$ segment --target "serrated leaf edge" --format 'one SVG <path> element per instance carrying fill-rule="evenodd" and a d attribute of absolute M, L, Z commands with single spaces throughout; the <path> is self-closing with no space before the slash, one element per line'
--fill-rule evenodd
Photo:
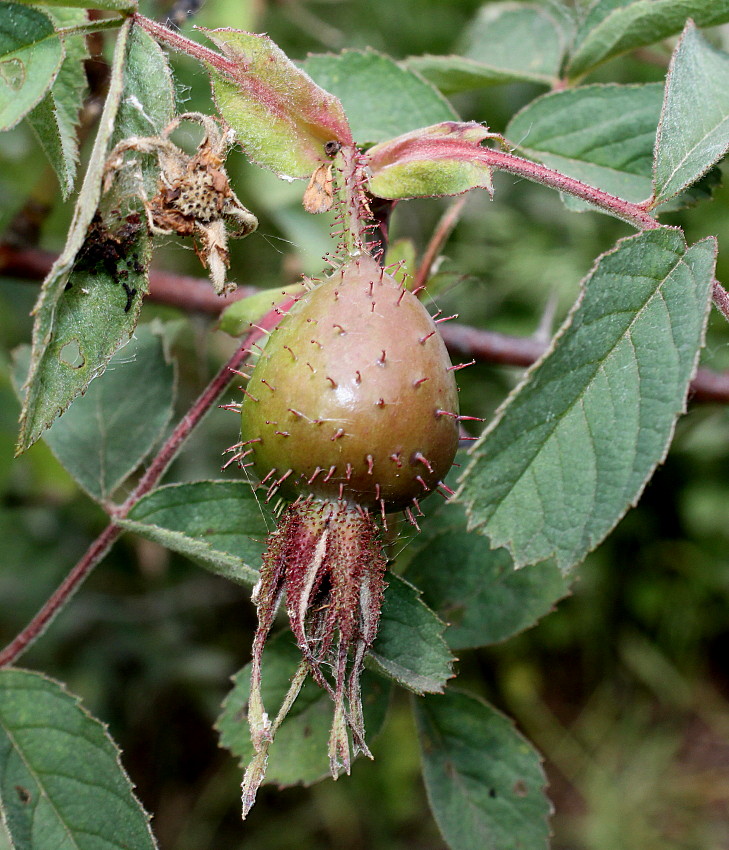
<path fill-rule="evenodd" d="M 542 783 L 538 789 L 548 805 L 548 810 L 545 816 L 547 831 L 547 842 L 554 835 L 550 820 L 555 811 L 554 804 L 547 794 L 549 783 L 544 767 L 545 759 L 541 753 L 536 747 L 517 727 L 514 719 L 497 709 L 489 702 L 481 697 L 461 688 L 451 688 L 450 692 L 467 697 L 482 705 L 498 716 L 507 721 L 512 732 L 516 738 L 523 742 L 536 757 L 542 777 Z M 435 810 L 429 786 L 424 777 L 424 747 L 422 733 L 422 725 L 418 717 L 417 706 L 414 695 L 411 699 L 411 709 L 415 725 L 421 764 L 421 770 L 429 807 L 443 840 L 448 843 L 435 814 Z M 548 843 L 542 850 L 549 850 Z M 538 848 L 529 848 L 529 850 L 538 850 Z"/>
<path fill-rule="evenodd" d="M 480 457 L 479 448 L 486 438 L 499 424 L 512 400 L 529 380 L 532 374 L 554 351 L 558 343 L 572 325 L 572 321 L 584 298 L 587 282 L 593 275 L 602 259 L 617 252 L 623 243 L 639 238 L 645 233 L 654 231 L 643 232 L 619 239 L 613 247 L 598 256 L 589 272 L 580 282 L 580 293 L 561 326 L 540 358 L 527 369 L 521 379 L 495 411 L 494 417 L 468 452 L 472 458 L 458 480 L 458 487 L 453 500 L 465 506 L 467 519 L 467 530 L 481 532 L 487 521 L 479 521 L 473 517 L 474 499 L 463 499 L 462 495 L 466 480 Z M 589 551 L 594 549 L 640 499 L 656 468 L 663 463 L 670 449 L 678 419 L 686 412 L 689 384 L 697 370 L 701 351 L 704 344 L 711 299 L 707 298 L 699 346 L 696 351 L 682 407 L 675 417 L 670 427 L 662 454 L 632 500 L 628 503 L 602 538 L 594 543 Z M 712 242 L 715 262 L 718 251 L 716 238 L 712 236 L 705 237 L 691 246 L 687 245 L 683 231 L 678 227 L 666 227 L 656 228 L 656 231 L 672 231 L 679 234 L 686 249 L 674 268 L 683 260 L 688 250 L 698 245 Z M 515 570 L 533 565 L 529 563 L 519 563 L 514 551 L 514 543 L 512 539 L 495 543 L 490 535 L 485 534 L 492 549 L 506 547 L 512 555 Z M 557 558 L 557 550 L 552 550 L 539 563 L 550 558 Z M 566 572 L 577 565 L 570 565 Z"/>
<path fill-rule="evenodd" d="M 95 717 L 82 703 L 81 698 L 68 690 L 66 684 L 43 673 L 13 666 L 0 669 L 0 690 L 4 671 L 29 675 L 57 687 L 62 694 L 70 699 L 78 710 L 90 721 L 99 726 L 106 740 L 110 744 L 115 755 L 115 761 L 121 775 L 126 782 L 131 799 L 138 807 L 144 818 L 152 847 L 159 848 L 151 828 L 152 815 L 147 812 L 134 792 L 136 787 L 123 767 L 121 759 L 122 751 L 111 735 L 107 724 Z M 11 845 L 15 847 L 6 819 L 4 807 L 0 806 L 0 816 L 11 841 Z"/>

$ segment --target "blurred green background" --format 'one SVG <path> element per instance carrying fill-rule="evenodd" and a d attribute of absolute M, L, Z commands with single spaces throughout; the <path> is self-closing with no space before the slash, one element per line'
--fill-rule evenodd
<path fill-rule="evenodd" d="M 729 416 L 722 405 L 692 404 L 678 427 L 673 448 L 637 506 L 578 572 L 573 594 L 535 628 L 503 645 L 461 655 L 459 683 L 487 697 L 511 716 L 544 754 L 555 810 L 554 850 L 720 850 L 729 844 Z M 383 732 L 373 745 L 374 763 L 357 762 L 351 777 L 305 789 L 264 789 L 247 823 L 239 822 L 239 770 L 211 730 L 231 675 L 247 662 L 255 614 L 245 591 L 148 542 L 127 534 L 21 664 L 64 680 L 93 713 L 109 724 L 164 850 L 438 850 L 445 847 L 427 810 L 406 694 L 398 694 Z M 568 214 L 555 192 L 497 174 L 493 202 L 483 193 L 470 197 L 441 263 L 439 307 L 473 325 L 525 336 L 545 332 L 545 316 L 560 322 L 596 256 L 631 228 L 599 213 Z M 0 541 L 0 640 L 4 644 L 25 624 L 105 524 L 105 514 L 82 495 L 42 442 L 13 462 L 18 407 L 8 377 L 11 349 L 29 340 L 37 284 L 4 278 L 0 280 Z M 209 0 L 192 21 L 201 26 L 239 28 L 268 33 L 293 58 L 350 47 L 373 47 L 394 57 L 453 51 L 480 3 L 475 0 L 277 0 Z M 268 288 L 321 269 L 321 256 L 329 250 L 326 224 L 300 210 L 301 185 L 290 185 L 254 168 L 235 152 L 228 163 L 237 194 L 260 218 L 259 232 L 233 247 L 232 279 Z M 37 244 L 46 250 L 61 250 L 72 207 L 57 200 L 57 187 L 30 129 L 23 125 L 0 137 L 0 237 L 29 198 L 52 205 Z M 204 318 L 149 304 L 142 319 L 165 319 L 179 368 L 180 414 L 235 344 Z M 167 481 L 220 476 L 221 451 L 236 440 L 236 419 L 217 409 L 210 415 L 168 475 Z M 544 90 L 534 86 L 506 85 L 460 95 L 452 99 L 461 116 L 500 131 L 515 112 Z M 718 278 L 729 283 L 729 189 L 720 188 L 711 202 L 665 218 L 685 228 L 689 242 L 714 233 L 720 242 Z M 519 370 L 481 364 L 461 374 L 463 411 L 488 418 L 519 377 Z M 671 44 L 608 63 L 588 81 L 662 81 Z M 398 206 L 392 236 L 411 238 L 420 252 L 448 201 L 418 201 Z M 195 62 L 173 57 L 180 109 L 211 111 L 208 82 Z M 713 369 L 729 369 L 727 324 L 713 315 L 702 362 Z M 155 255 L 156 267 L 203 276 L 193 251 L 167 241 Z M 142 12 L 163 20 L 171 6 L 147 1 Z M 709 35 L 729 48 L 729 33 L 718 28 Z"/>

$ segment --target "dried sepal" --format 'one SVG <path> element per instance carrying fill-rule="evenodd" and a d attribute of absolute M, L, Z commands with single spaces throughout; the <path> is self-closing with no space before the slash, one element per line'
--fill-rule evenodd
<path fill-rule="evenodd" d="M 308 672 L 333 700 L 334 710 L 329 747 L 330 769 L 335 779 L 342 770 L 349 772 L 351 764 L 350 735 L 354 752 L 372 757 L 366 744 L 360 693 L 360 677 L 366 652 L 376 636 L 385 583 L 384 576 L 386 561 L 375 525 L 369 514 L 346 503 L 308 499 L 290 505 L 280 517 L 276 530 L 270 535 L 261 570 L 261 577 L 254 591 L 259 622 L 254 641 L 248 718 L 252 739 L 257 755 L 246 772 L 246 793 L 252 804 L 251 789 L 263 780 L 266 752 L 281 718 L 281 712 L 272 724 L 261 697 L 261 662 L 264 645 L 278 607 L 284 597 L 291 626 Z"/>

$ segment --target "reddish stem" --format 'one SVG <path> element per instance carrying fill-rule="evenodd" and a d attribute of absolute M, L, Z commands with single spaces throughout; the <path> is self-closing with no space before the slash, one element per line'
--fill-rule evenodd
<path fill-rule="evenodd" d="M 111 522 L 93 542 L 84 555 L 72 569 L 29 624 L 0 653 L 0 668 L 10 665 L 43 633 L 59 611 L 63 608 L 95 566 L 99 563 L 122 532 L 122 528 Z"/>
<path fill-rule="evenodd" d="M 246 338 L 226 364 L 218 372 L 174 430 L 125 502 L 113 511 L 113 518 L 124 519 L 140 498 L 152 490 L 164 473 L 184 442 L 229 384 L 233 373 L 245 360 L 248 354 L 248 345 L 260 336 L 260 332 L 253 332 Z M 0 668 L 12 664 L 45 630 L 108 551 L 124 529 L 112 521 L 93 542 L 83 556 L 31 621 L 0 654 Z"/>
<path fill-rule="evenodd" d="M 515 337 L 495 332 L 482 330 L 452 322 L 440 325 L 440 332 L 449 350 L 467 358 L 474 358 L 479 361 L 522 367 L 530 366 L 546 351 L 548 344 L 532 338 Z M 689 387 L 689 396 L 692 401 L 699 402 L 729 403 L 729 372 L 715 372 L 705 368 L 699 368 Z"/>
<path fill-rule="evenodd" d="M 449 207 L 441 218 L 430 240 L 417 270 L 414 276 L 412 290 L 424 286 L 430 276 L 434 265 L 443 246 L 457 223 L 463 208 L 468 198 L 467 194 L 456 199 Z"/>
<path fill-rule="evenodd" d="M 235 63 L 213 50 L 185 37 L 161 24 L 135 12 L 132 17 L 133 21 L 158 41 L 173 49 L 188 55 L 212 66 L 217 70 L 231 77 L 235 77 L 237 67 Z"/>
<path fill-rule="evenodd" d="M 221 296 L 215 293 L 208 280 L 161 270 L 151 269 L 149 275 L 149 298 L 158 303 L 168 304 L 189 312 L 198 312 L 216 315 L 233 302 L 260 292 L 259 288 L 247 285 L 239 285 L 236 291 Z M 15 248 L 9 245 L 0 245 L 0 274 L 24 280 L 39 281 L 46 277 L 58 255 L 35 248 Z"/>
<path fill-rule="evenodd" d="M 728 322 L 729 320 L 729 294 L 716 279 L 713 284 L 713 300 L 714 304 L 723 315 Z"/>
<path fill-rule="evenodd" d="M 488 166 L 510 173 L 515 174 L 572 195 L 595 205 L 620 218 L 641 230 L 658 228 L 662 226 L 658 221 L 639 205 L 624 200 L 538 163 L 501 151 L 490 148 L 482 148 L 480 157 Z"/>

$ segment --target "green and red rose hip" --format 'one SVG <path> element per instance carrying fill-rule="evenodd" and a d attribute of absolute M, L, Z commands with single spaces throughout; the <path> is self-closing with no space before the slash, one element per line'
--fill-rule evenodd
<path fill-rule="evenodd" d="M 383 271 L 370 256 L 354 259 L 304 296 L 272 333 L 250 379 L 242 409 L 242 441 L 251 447 L 255 474 L 274 491 L 289 498 L 310 494 L 319 499 L 335 499 L 385 512 L 411 507 L 436 488 L 451 466 L 458 445 L 457 390 L 446 348 L 429 314 L 418 298 Z"/>
<path fill-rule="evenodd" d="M 459 439 L 457 389 L 450 360 L 435 323 L 419 299 L 384 271 L 370 255 L 355 257 L 300 298 L 271 333 L 248 382 L 242 406 L 241 452 L 269 501 L 282 497 L 293 503 L 282 511 L 268 542 L 254 596 L 258 611 L 258 627 L 254 641 L 248 718 L 257 755 L 247 770 L 243 785 L 244 812 L 249 809 L 264 775 L 267 750 L 277 724 L 270 721 L 261 696 L 263 647 L 282 600 L 307 670 L 334 701 L 334 717 L 329 745 L 331 774 L 350 769 L 350 749 L 367 754 L 359 684 L 365 654 L 376 638 L 385 581 L 386 558 L 373 514 L 386 523 L 386 513 L 402 510 L 415 525 L 421 499 L 438 489 L 452 464 Z"/>

